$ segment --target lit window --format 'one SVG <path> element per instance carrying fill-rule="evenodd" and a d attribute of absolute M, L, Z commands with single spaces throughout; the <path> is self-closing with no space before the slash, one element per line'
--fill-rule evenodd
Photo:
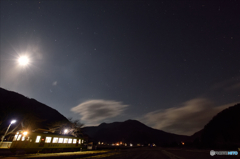
<path fill-rule="evenodd" d="M 73 140 L 74 145 L 77 141 L 77 139 L 73 139 Z"/>
<path fill-rule="evenodd" d="M 72 139 L 69 138 L 68 142 L 69 144 L 72 143 Z"/>
<path fill-rule="evenodd" d="M 67 143 L 68 142 L 68 138 L 64 138 L 64 143 Z"/>
<path fill-rule="evenodd" d="M 37 136 L 36 139 L 35 143 L 39 143 L 39 142 L 41 138 L 41 136 Z"/>
<path fill-rule="evenodd" d="M 63 138 L 59 138 L 58 143 L 63 143 Z"/>
<path fill-rule="evenodd" d="M 13 141 L 16 141 L 18 135 L 15 135 Z"/>
<path fill-rule="evenodd" d="M 52 138 L 53 137 L 46 137 L 45 143 L 50 143 Z"/>
<path fill-rule="evenodd" d="M 82 140 L 82 144 L 84 141 L 85 140 Z"/>
<path fill-rule="evenodd" d="M 19 135 L 17 139 L 17 141 L 19 141 L 21 137 L 21 135 Z"/>
<path fill-rule="evenodd" d="M 54 137 L 53 140 L 52 144 L 53 143 L 57 143 L 58 141 L 58 137 Z"/>
<path fill-rule="evenodd" d="M 25 137 L 23 136 L 21 141 L 24 141 L 25 139 Z"/>
<path fill-rule="evenodd" d="M 81 139 L 79 139 L 79 144 L 81 144 Z"/>

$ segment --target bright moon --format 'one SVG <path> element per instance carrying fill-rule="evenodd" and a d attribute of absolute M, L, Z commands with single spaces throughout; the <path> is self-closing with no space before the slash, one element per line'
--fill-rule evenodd
<path fill-rule="evenodd" d="M 29 58 L 26 56 L 20 56 L 18 59 L 18 61 L 19 65 L 24 66 L 28 65 L 29 63 Z"/>

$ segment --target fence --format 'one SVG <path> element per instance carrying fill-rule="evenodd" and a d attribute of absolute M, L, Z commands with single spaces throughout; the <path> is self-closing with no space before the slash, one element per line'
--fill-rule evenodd
<path fill-rule="evenodd" d="M 13 142 L 2 142 L 2 145 L 0 142 L 0 148 L 8 148 L 6 149 L 10 148 L 10 147 L 12 143 Z"/>

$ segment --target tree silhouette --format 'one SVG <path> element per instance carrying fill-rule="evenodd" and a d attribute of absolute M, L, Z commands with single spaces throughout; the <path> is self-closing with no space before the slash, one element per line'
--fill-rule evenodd
<path fill-rule="evenodd" d="M 84 124 L 83 124 L 78 120 L 73 120 L 72 118 L 68 118 L 68 121 L 67 122 L 63 121 L 59 121 L 54 123 L 52 123 L 47 126 L 49 130 L 49 131 L 54 132 L 58 132 L 60 134 L 65 134 L 72 135 L 76 137 L 81 136 L 82 134 L 81 128 L 82 128 Z M 63 131 L 67 129 L 67 130 L 69 131 L 65 132 Z"/>
<path fill-rule="evenodd" d="M 22 129 L 26 131 L 32 130 L 38 128 L 40 123 L 44 122 L 45 121 L 47 120 L 45 119 L 41 119 L 41 118 L 29 113 L 30 114 L 25 114 L 25 115 L 21 122 Z"/>

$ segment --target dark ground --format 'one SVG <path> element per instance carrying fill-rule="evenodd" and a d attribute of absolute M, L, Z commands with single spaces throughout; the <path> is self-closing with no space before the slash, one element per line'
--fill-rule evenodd
<path fill-rule="evenodd" d="M 112 155 L 111 153 L 97 156 L 87 157 L 83 159 L 91 159 L 89 158 L 96 159 L 144 159 L 232 159 L 230 158 L 236 159 L 240 159 L 240 155 L 234 156 L 220 156 L 214 155 L 216 156 L 210 156 L 210 150 L 187 149 L 164 149 L 159 147 L 149 148 L 143 147 L 145 148 L 139 148 L 123 150 L 116 151 L 114 155 L 114 152 Z"/>
<path fill-rule="evenodd" d="M 187 149 L 183 149 L 165 148 L 165 149 L 158 147 L 151 148 L 147 147 L 143 147 L 141 148 L 137 148 L 125 149 L 123 150 L 117 149 L 109 151 L 104 150 L 88 151 L 79 152 L 63 153 L 45 154 L 41 154 L 35 155 L 37 154 L 25 155 L 17 155 L 19 156 L 14 155 L 6 157 L 0 156 L 0 158 L 8 159 L 29 158 L 43 158 L 41 159 L 50 158 L 62 158 L 83 159 L 240 159 L 240 155 L 234 156 L 223 156 L 225 155 L 220 156 L 216 155 L 214 156 L 210 156 L 210 150 Z"/>

